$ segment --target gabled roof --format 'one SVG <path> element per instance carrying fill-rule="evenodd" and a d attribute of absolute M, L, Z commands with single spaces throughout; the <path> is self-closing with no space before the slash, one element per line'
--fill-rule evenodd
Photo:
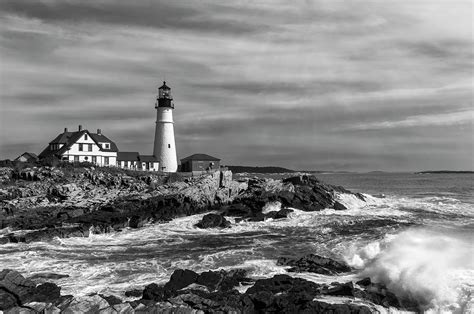
<path fill-rule="evenodd" d="M 49 144 L 67 144 L 69 139 L 74 132 L 64 132 L 60 134 L 56 137 L 56 138 L 52 140 Z"/>
<path fill-rule="evenodd" d="M 115 143 L 102 134 L 91 133 L 87 130 L 80 130 L 82 131 L 70 132 L 64 132 L 60 134 L 52 141 L 49 144 L 64 144 L 60 149 L 56 150 L 51 150 L 51 146 L 49 145 L 40 153 L 39 158 L 44 158 L 53 155 L 62 155 L 75 143 L 85 134 L 87 133 L 91 138 L 97 145 L 101 151 L 106 152 L 118 152 L 118 148 Z M 108 149 L 103 148 L 99 143 L 103 142 L 110 143 L 110 148 Z"/>
<path fill-rule="evenodd" d="M 103 148 L 100 144 L 99 146 L 101 149 L 101 151 L 108 152 L 118 152 L 118 148 L 116 144 L 108 138 L 102 134 L 90 133 L 89 133 L 91 137 L 97 144 L 100 143 L 107 142 L 105 143 L 110 143 L 110 149 L 107 149 Z"/>
<path fill-rule="evenodd" d="M 137 152 L 118 152 L 117 155 L 117 161 L 138 161 L 139 159 L 139 153 Z"/>
<path fill-rule="evenodd" d="M 158 162 L 158 160 L 155 156 L 151 155 L 140 155 L 139 157 L 140 161 L 145 162 Z"/>
<path fill-rule="evenodd" d="M 18 156 L 15 160 L 18 160 L 20 157 L 25 156 L 25 158 L 31 159 L 38 160 L 38 156 L 36 154 L 28 152 L 24 152 L 24 153 Z"/>
<path fill-rule="evenodd" d="M 220 159 L 206 154 L 194 154 L 185 158 L 181 159 L 181 162 L 191 160 L 195 160 L 212 161 L 220 161 Z"/>

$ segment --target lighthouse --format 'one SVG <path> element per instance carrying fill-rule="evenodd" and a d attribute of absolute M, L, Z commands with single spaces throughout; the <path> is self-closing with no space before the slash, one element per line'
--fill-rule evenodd
<path fill-rule="evenodd" d="M 158 96 L 155 105 L 157 112 L 154 146 L 153 155 L 158 160 L 160 171 L 167 172 L 177 172 L 177 157 L 174 134 L 174 128 L 173 115 L 174 105 L 170 87 L 167 86 L 165 81 L 163 84 L 158 90 Z"/>

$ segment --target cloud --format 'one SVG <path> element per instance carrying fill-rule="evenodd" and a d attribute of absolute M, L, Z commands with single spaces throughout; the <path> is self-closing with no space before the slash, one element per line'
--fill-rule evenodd
<path fill-rule="evenodd" d="M 472 168 L 472 147 L 471 120 L 465 115 L 472 110 L 472 67 L 473 63 L 470 1 L 456 1 L 450 5 L 450 10 L 434 1 L 300 1 L 290 2 L 277 0 L 221 2 L 213 0 L 193 1 L 111 1 L 6 0 L 0 3 L 0 99 L 0 157 L 11 158 L 27 149 L 37 152 L 64 127 L 75 128 L 79 123 L 92 130 L 100 128 L 124 150 L 151 152 L 154 130 L 156 88 L 165 78 L 172 87 L 176 108 L 174 112 L 178 151 L 181 157 L 197 152 L 205 152 L 224 158 L 224 163 L 292 166 L 296 169 L 315 168 L 356 170 L 387 169 L 415 169 L 429 163 L 431 168 L 449 168 L 454 163 L 460 168 Z"/>
<path fill-rule="evenodd" d="M 257 30 L 254 26 L 236 21 L 223 20 L 217 15 L 206 14 L 206 9 L 199 5 L 187 4 L 174 1 L 103 1 L 48 1 L 34 2 L 22 0 L 2 1 L 1 9 L 8 13 L 42 20 L 46 22 L 74 23 L 102 23 L 164 29 L 190 30 L 231 34 L 239 34 L 251 32 Z"/>
<path fill-rule="evenodd" d="M 372 130 L 383 129 L 400 128 L 434 126 L 446 126 L 466 124 L 472 124 L 474 121 L 474 110 L 469 110 L 465 111 L 439 114 L 412 116 L 406 118 L 406 119 L 395 121 L 385 121 L 356 125 L 350 128 L 352 130 Z"/>

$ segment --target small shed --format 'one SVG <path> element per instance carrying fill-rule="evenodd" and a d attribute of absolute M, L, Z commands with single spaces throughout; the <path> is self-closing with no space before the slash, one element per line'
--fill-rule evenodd
<path fill-rule="evenodd" d="M 139 153 L 137 152 L 118 152 L 117 155 L 117 166 L 121 168 L 130 169 L 135 169 L 140 168 L 140 164 Z"/>
<path fill-rule="evenodd" d="M 17 157 L 14 161 L 29 162 L 37 162 L 39 159 L 37 155 L 33 153 L 26 152 Z"/>
<path fill-rule="evenodd" d="M 218 170 L 220 169 L 220 159 L 215 157 L 204 154 L 194 154 L 185 158 L 181 159 L 181 171 L 184 172 L 209 171 Z"/>
<path fill-rule="evenodd" d="M 142 170 L 151 171 L 159 171 L 159 161 L 155 156 L 151 155 L 140 155 L 139 157 L 141 164 L 141 168 Z"/>

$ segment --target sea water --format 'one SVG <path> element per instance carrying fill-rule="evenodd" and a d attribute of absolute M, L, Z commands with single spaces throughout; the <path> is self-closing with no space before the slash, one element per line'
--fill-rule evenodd
<path fill-rule="evenodd" d="M 54 280 L 62 289 L 62 294 L 85 295 L 91 293 L 113 294 L 123 298 L 126 290 L 139 289 L 152 282 L 165 283 L 176 268 L 185 268 L 200 272 L 209 270 L 243 268 L 248 270 L 250 277 L 257 279 L 287 273 L 286 268 L 275 263 L 279 256 L 296 256 L 312 253 L 343 260 L 356 270 L 340 276 L 328 276 L 309 273 L 290 273 L 288 274 L 323 283 L 354 281 L 366 277 L 385 284 L 400 297 L 418 300 L 422 308 L 428 311 L 462 313 L 474 312 L 474 249 L 473 245 L 474 215 L 473 174 L 372 174 L 322 174 L 317 176 L 328 183 L 340 185 L 366 195 L 366 204 L 348 195 L 337 196 L 350 209 L 343 211 L 328 209 L 317 212 L 304 212 L 297 209 L 285 219 L 256 222 L 235 222 L 231 217 L 232 227 L 227 229 L 199 229 L 194 226 L 204 215 L 197 215 L 175 219 L 168 223 L 151 225 L 138 229 L 130 229 L 116 233 L 95 235 L 85 238 L 70 238 L 24 244 L 0 245 L 0 267 L 18 270 L 26 276 L 44 273 L 66 274 L 70 277 Z M 264 211 L 278 210 L 281 205 L 277 203 L 266 204 Z M 243 293 L 247 287 L 239 287 Z"/>

